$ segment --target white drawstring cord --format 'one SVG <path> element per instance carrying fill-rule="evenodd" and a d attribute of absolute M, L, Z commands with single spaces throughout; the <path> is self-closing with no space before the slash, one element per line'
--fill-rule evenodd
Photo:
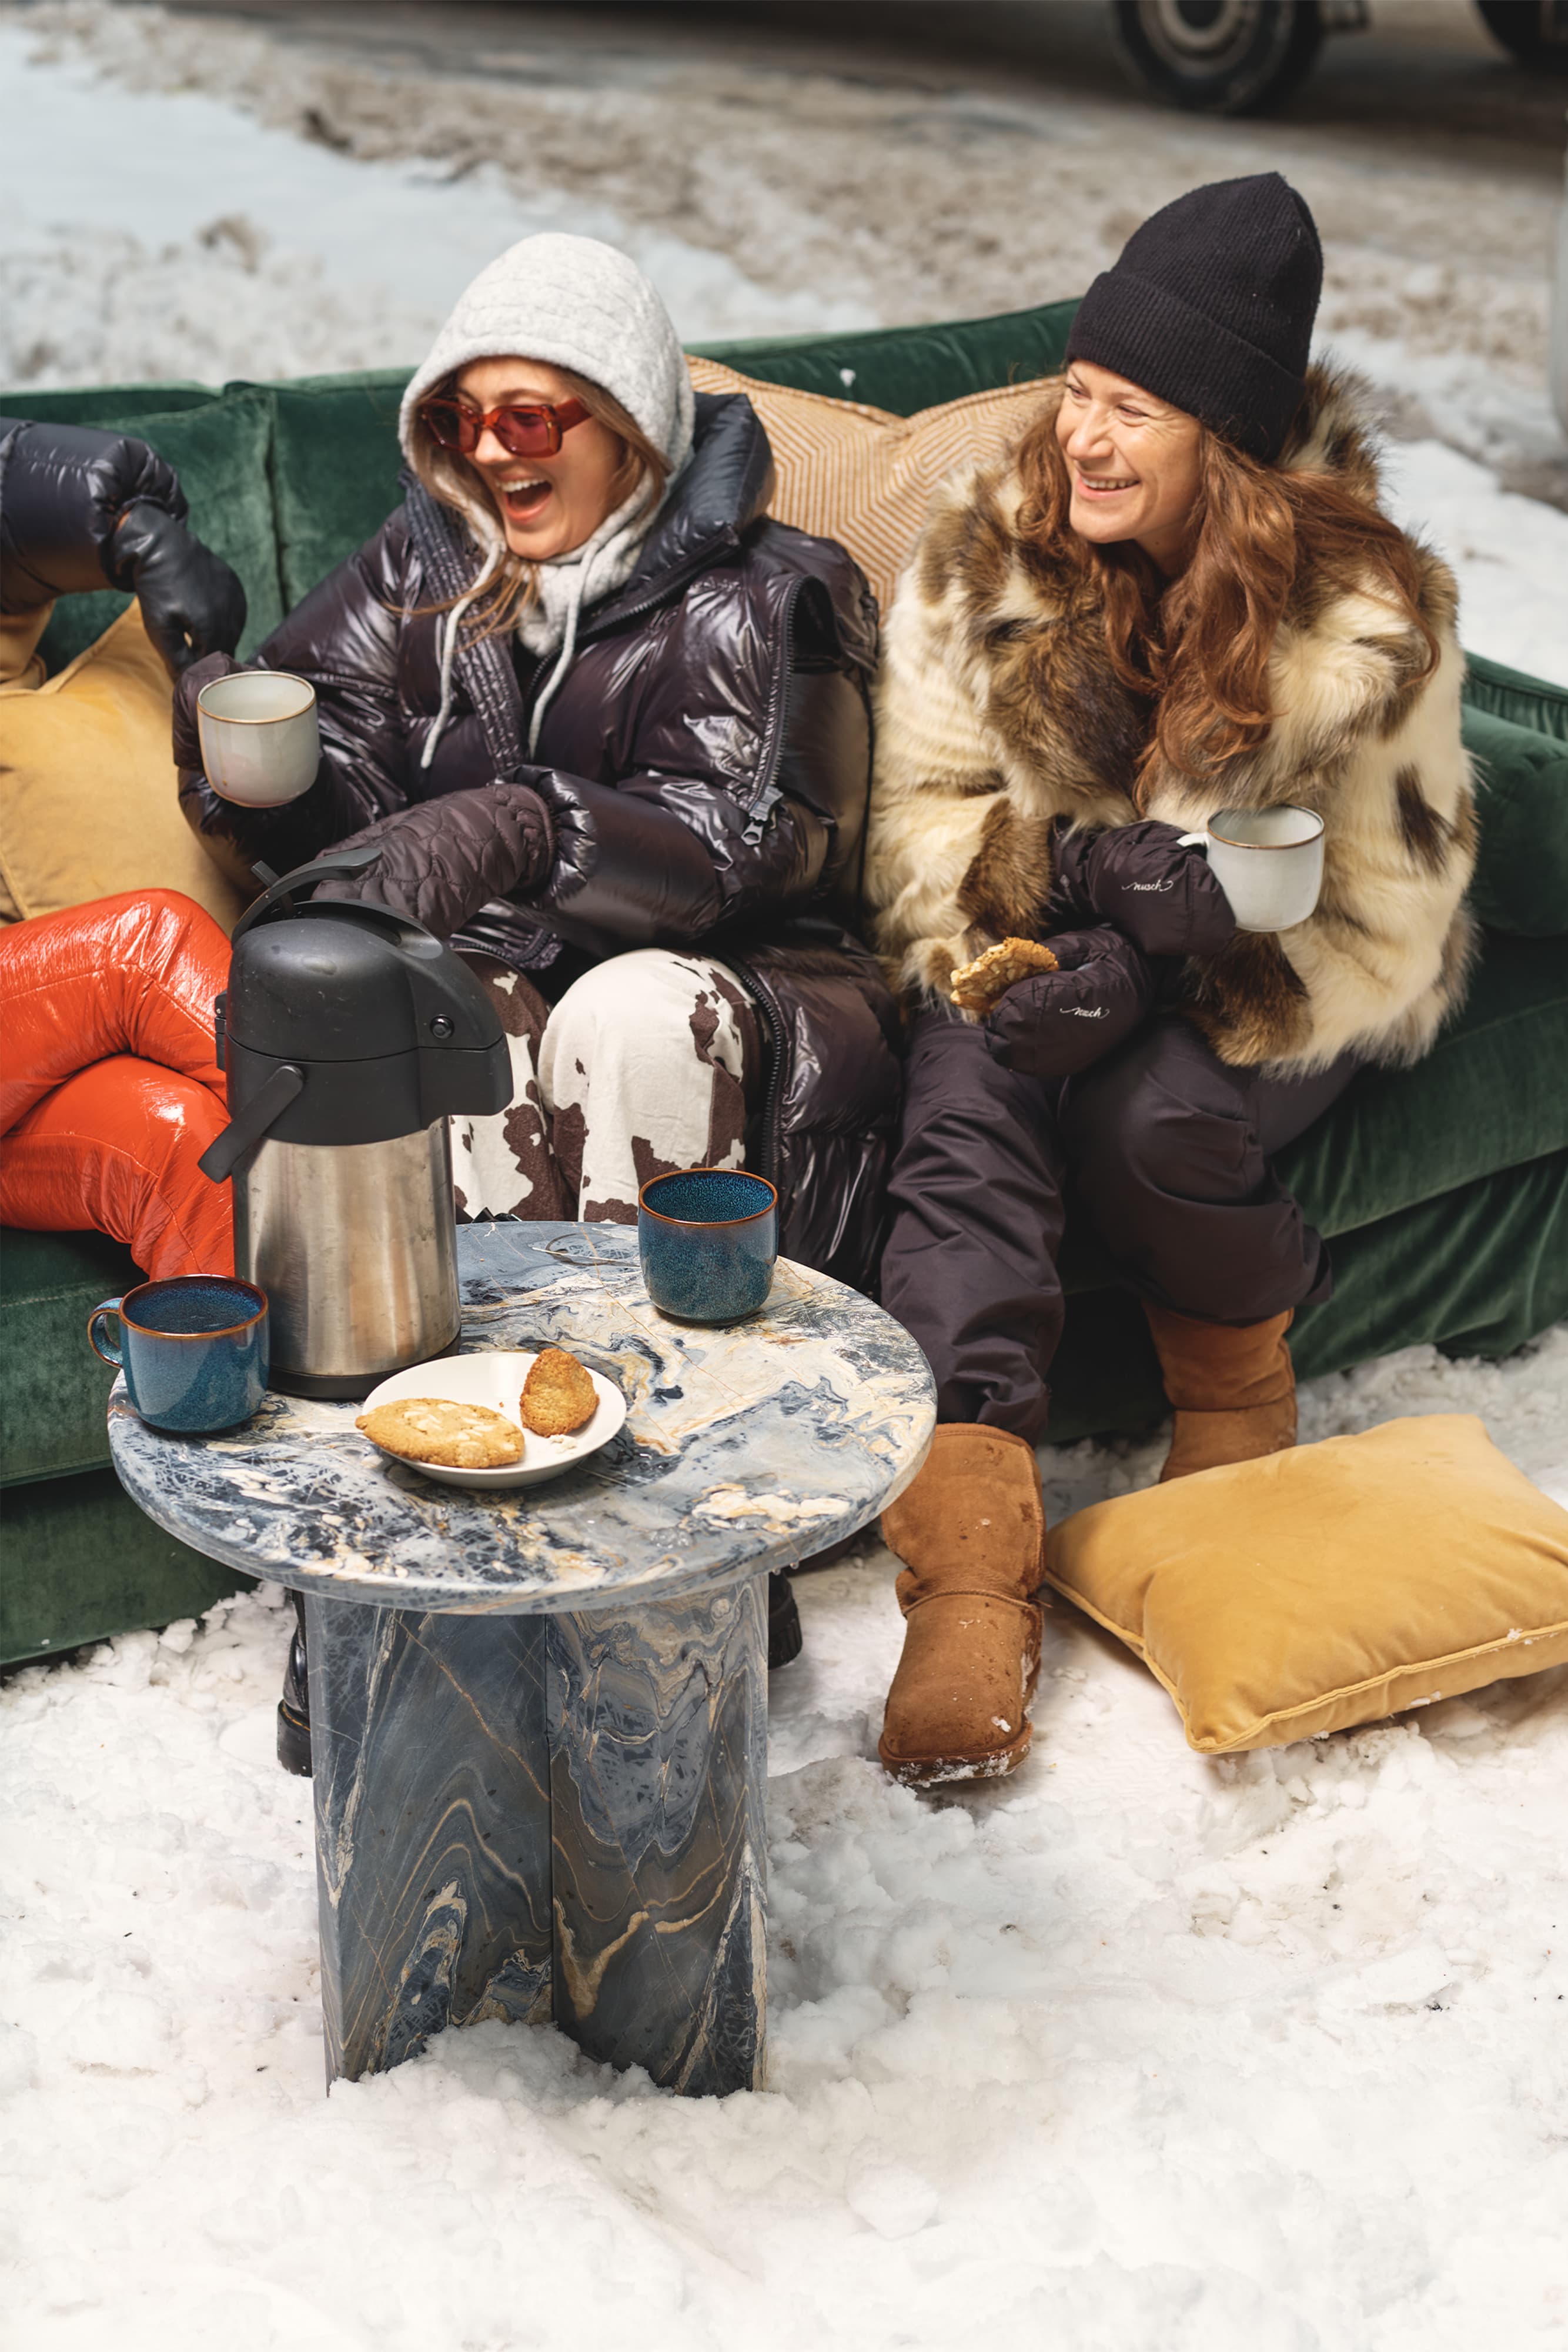
<path fill-rule="evenodd" d="M 560 559 L 549 568 L 568 576 L 559 651 L 549 675 L 536 695 L 529 721 L 528 747 L 530 757 L 535 753 L 545 712 L 574 659 L 581 610 L 612 586 L 620 583 L 648 531 L 664 497 L 649 504 L 644 483 L 638 483 L 625 502 L 601 525 L 597 546 L 591 538 L 571 563 Z"/>

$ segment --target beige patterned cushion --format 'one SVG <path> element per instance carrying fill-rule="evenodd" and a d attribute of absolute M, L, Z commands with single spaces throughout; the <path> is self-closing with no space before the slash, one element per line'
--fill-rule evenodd
<path fill-rule="evenodd" d="M 780 521 L 842 542 L 864 570 L 884 615 L 892 602 L 894 585 L 918 536 L 932 494 L 942 479 L 962 464 L 999 455 L 1017 440 L 1037 409 L 1043 384 L 1038 381 L 987 390 L 904 417 L 865 404 L 750 379 L 716 362 L 694 357 L 687 362 L 695 389 L 709 394 L 742 393 L 753 403 L 772 444 L 778 479 L 770 511 Z"/>

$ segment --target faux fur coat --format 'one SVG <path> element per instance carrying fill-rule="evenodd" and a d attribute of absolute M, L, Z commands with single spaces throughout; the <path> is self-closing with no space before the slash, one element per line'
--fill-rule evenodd
<path fill-rule="evenodd" d="M 1405 617 L 1355 578 L 1302 568 L 1268 664 L 1273 721 L 1266 740 L 1197 781 L 1158 761 L 1136 779 L 1152 707 L 1119 682 L 1106 653 L 1098 586 L 1019 539 L 1020 478 L 1008 458 L 953 477 L 938 492 L 885 625 L 866 871 L 880 948 L 905 990 L 945 993 L 953 968 L 1003 935 L 1043 935 L 1058 819 L 1092 830 L 1154 817 L 1195 831 L 1217 810 L 1300 803 L 1325 820 L 1325 871 L 1320 905 L 1310 919 L 1278 935 L 1238 934 L 1222 954 L 1189 961 L 1182 982 L 1189 1011 L 1226 1062 L 1308 1072 L 1349 1051 L 1388 1064 L 1417 1059 L 1463 994 L 1473 932 L 1464 900 L 1474 863 L 1476 828 L 1469 761 L 1461 744 L 1456 583 L 1445 564 L 1417 546 L 1422 612 L 1440 647 L 1437 668 L 1423 677 L 1426 645 Z M 1375 460 L 1347 386 L 1317 369 L 1281 467 L 1327 472 L 1371 509 L 1379 498 Z"/>

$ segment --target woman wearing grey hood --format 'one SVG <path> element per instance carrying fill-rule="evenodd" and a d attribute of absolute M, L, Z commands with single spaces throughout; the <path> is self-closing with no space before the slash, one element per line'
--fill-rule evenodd
<path fill-rule="evenodd" d="M 257 858 L 281 870 L 350 839 L 377 845 L 376 863 L 330 891 L 398 906 L 470 954 L 501 1011 L 513 1046 L 515 1100 L 498 1118 L 462 1123 L 455 1139 L 459 1214 L 632 1220 L 640 1181 L 674 1165 L 747 1163 L 779 1184 L 785 1251 L 855 1282 L 869 1274 L 898 1090 L 895 1014 L 876 965 L 836 916 L 856 894 L 869 771 L 868 687 L 875 656 L 876 607 L 844 550 L 768 520 L 773 466 L 764 429 L 743 397 L 696 397 L 663 302 L 629 258 L 594 239 L 545 234 L 516 245 L 473 281 L 408 387 L 400 415 L 407 498 L 374 538 L 312 592 L 263 646 L 258 663 L 308 677 L 319 696 L 324 760 L 313 788 L 287 806 L 263 811 L 224 802 L 199 772 L 193 697 L 228 662 L 218 656 L 189 671 L 175 711 L 185 811 L 210 849 L 246 875 Z"/>

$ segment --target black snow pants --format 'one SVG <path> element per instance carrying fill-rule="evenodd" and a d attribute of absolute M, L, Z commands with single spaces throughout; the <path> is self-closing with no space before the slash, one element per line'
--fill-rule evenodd
<path fill-rule="evenodd" d="M 1213 1322 L 1245 1325 L 1331 1295 L 1328 1250 L 1269 1166 L 1269 1154 L 1301 1134 L 1343 1092 L 1359 1066 L 1348 1057 L 1315 1076 L 1284 1080 L 1222 1064 L 1196 1027 L 1175 1013 L 1159 1016 L 1120 1049 L 1075 1079 L 1043 1081 L 1011 1073 L 992 1058 L 981 1030 L 942 1009 L 919 1014 L 911 1039 L 901 1140 L 889 1189 L 894 1216 L 883 1264 L 882 1301 L 921 1345 L 936 1374 L 940 1422 L 989 1423 L 1036 1443 L 1046 1432 L 1048 1370 L 1063 1327 L 1063 1298 L 1056 1270 L 1068 1198 L 1099 1237 L 1131 1289 L 1176 1311 Z"/>

